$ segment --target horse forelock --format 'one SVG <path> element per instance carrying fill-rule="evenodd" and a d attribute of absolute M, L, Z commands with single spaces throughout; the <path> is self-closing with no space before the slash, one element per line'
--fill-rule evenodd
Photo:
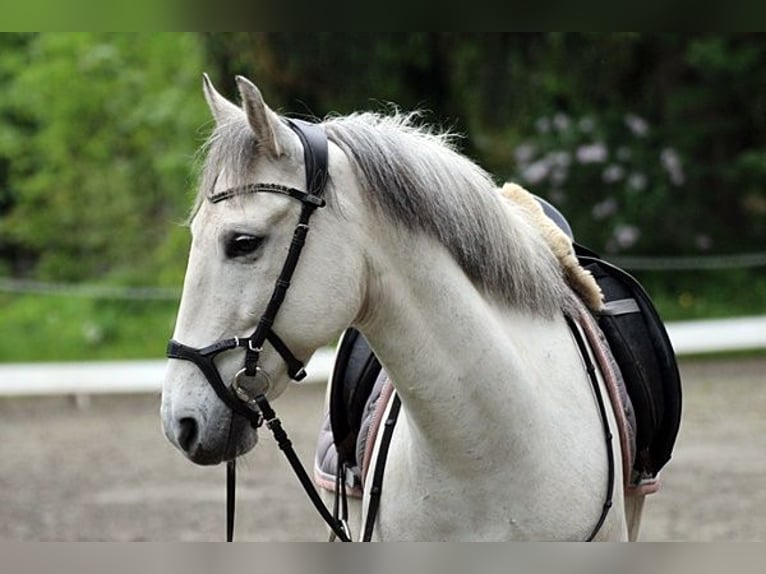
<path fill-rule="evenodd" d="M 244 177 L 251 173 L 255 161 L 258 155 L 259 145 L 243 114 L 241 118 L 217 125 L 214 130 L 199 150 L 197 159 L 202 165 L 200 173 L 196 198 L 190 216 L 190 220 L 196 214 L 204 201 L 213 194 L 218 179 L 221 173 L 240 174 Z"/>
<path fill-rule="evenodd" d="M 552 316 L 565 304 L 569 293 L 556 260 L 537 231 L 502 205 L 491 177 L 481 168 L 454 149 L 452 134 L 436 132 L 414 124 L 417 114 L 382 114 L 367 112 L 329 118 L 323 123 L 329 139 L 341 148 L 350 160 L 357 178 L 377 210 L 394 223 L 414 232 L 425 233 L 442 243 L 477 287 L 511 305 L 536 313 Z M 223 171 L 232 174 L 250 174 L 259 152 L 258 142 L 244 117 L 218 126 L 202 148 L 205 158 L 192 217 L 215 187 L 216 180 Z"/>
<path fill-rule="evenodd" d="M 357 177 L 375 206 L 384 216 L 411 231 L 425 233 L 441 242 L 449 251 L 473 283 L 486 292 L 511 305 L 551 317 L 566 304 L 569 293 L 556 260 L 538 232 L 524 219 L 502 205 L 491 177 L 481 168 L 454 149 L 452 134 L 435 132 L 413 124 L 415 114 L 395 114 L 357 113 L 330 119 L 324 123 L 329 139 L 341 147 L 351 161 Z"/>

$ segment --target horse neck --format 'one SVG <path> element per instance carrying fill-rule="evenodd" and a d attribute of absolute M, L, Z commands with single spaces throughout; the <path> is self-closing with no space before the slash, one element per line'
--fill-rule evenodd
<path fill-rule="evenodd" d="M 475 452 L 488 440 L 487 425 L 495 425 L 507 437 L 514 434 L 513 425 L 526 434 L 539 412 L 539 391 L 535 392 L 533 379 L 526 372 L 532 351 L 524 340 L 551 329 L 551 320 L 538 318 L 500 304 L 476 288 L 443 246 L 426 237 L 392 233 L 390 229 L 387 236 L 396 238 L 379 245 L 370 256 L 370 279 L 366 315 L 359 326 L 368 338 L 401 396 L 409 427 L 423 444 L 423 450 L 435 453 L 434 442 L 444 445 L 454 452 L 464 445 Z M 488 450 L 496 445 L 486 444 Z"/>

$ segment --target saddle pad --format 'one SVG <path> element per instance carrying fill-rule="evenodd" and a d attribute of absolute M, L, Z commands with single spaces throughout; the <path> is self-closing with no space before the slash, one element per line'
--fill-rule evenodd
<path fill-rule="evenodd" d="M 362 414 L 360 430 L 356 442 L 356 460 L 360 461 L 359 465 L 347 469 L 346 479 L 347 495 L 361 499 L 363 487 L 370 464 L 372 453 L 379 428 L 387 407 L 393 395 L 393 386 L 385 372 L 381 371 L 368 397 Z M 336 477 L 338 470 L 338 452 L 335 447 L 330 415 L 328 410 L 325 416 L 319 435 L 315 457 L 314 472 L 315 484 L 324 489 L 335 493 L 336 485 Z"/>
<path fill-rule="evenodd" d="M 622 374 L 605 337 L 594 318 L 578 298 L 575 302 L 578 314 L 575 321 L 583 331 L 601 372 L 614 413 L 621 446 L 624 492 L 627 497 L 655 493 L 659 487 L 659 478 L 640 474 L 634 470 L 636 451 L 636 439 L 637 425 L 635 415 Z"/>

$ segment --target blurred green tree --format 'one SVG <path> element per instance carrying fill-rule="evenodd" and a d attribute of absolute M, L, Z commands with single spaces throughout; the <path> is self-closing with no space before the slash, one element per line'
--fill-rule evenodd
<path fill-rule="evenodd" d="M 188 249 L 188 230 L 177 224 L 185 219 L 195 182 L 195 153 L 212 126 L 200 88 L 200 74 L 208 70 L 223 93 L 236 101 L 235 74 L 246 74 L 260 86 L 268 102 L 286 113 L 314 116 L 396 106 L 426 111 L 422 120 L 464 134 L 462 150 L 502 181 L 514 180 L 557 204 L 572 221 L 578 240 L 595 249 L 616 255 L 712 254 L 764 250 L 766 235 L 766 37 L 759 34 L 533 33 L 414 32 L 404 33 L 259 32 L 158 34 L 78 33 L 0 33 L 0 274 L 64 281 L 108 281 L 125 285 L 180 286 Z M 162 348 L 175 311 L 175 302 L 127 305 L 118 301 L 78 301 L 0 293 L 0 338 L 6 344 L 0 355 L 12 359 L 48 337 L 64 335 L 70 347 L 47 358 L 78 358 L 90 344 L 92 356 L 149 356 Z M 752 269 L 638 274 L 671 317 L 727 316 L 733 313 L 762 313 L 766 282 L 762 266 Z"/>
<path fill-rule="evenodd" d="M 162 261 L 165 243 L 178 244 L 176 222 L 182 220 L 191 183 L 190 166 L 201 139 L 199 130 L 207 118 L 199 89 L 203 55 L 197 36 L 190 34 L 67 34 L 45 33 L 18 37 L 7 35 L 1 41 L 17 48 L 0 51 L 0 77 L 5 80 L 0 102 L 0 173 L 0 207 L 0 242 L 24 251 L 24 261 L 34 264 L 35 275 L 44 279 L 75 280 L 118 274 L 126 281 L 157 283 L 159 269 L 165 269 L 176 285 L 184 264 L 183 247 Z"/>
<path fill-rule="evenodd" d="M 268 101 L 287 112 L 315 116 L 384 107 L 385 102 L 428 111 L 424 119 L 466 134 L 462 149 L 501 180 L 515 180 L 558 204 L 572 220 L 579 239 L 596 249 L 618 254 L 691 254 L 761 250 L 766 241 L 766 76 L 766 40 L 759 34 L 515 33 L 320 33 L 259 32 L 187 34 L 8 34 L 0 36 L 0 243 L 0 270 L 68 280 L 108 276 L 127 282 L 178 283 L 187 247 L 186 233 L 173 225 L 186 212 L 194 153 L 210 124 L 199 89 L 199 73 L 208 69 L 223 92 L 236 101 L 234 75 L 244 73 L 259 83 Z"/>

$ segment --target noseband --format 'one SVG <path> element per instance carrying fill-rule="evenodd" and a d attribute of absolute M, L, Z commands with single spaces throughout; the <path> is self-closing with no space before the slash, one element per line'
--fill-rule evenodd
<path fill-rule="evenodd" d="M 200 369 L 218 396 L 231 410 L 244 417 L 255 427 L 262 425 L 263 415 L 257 407 L 256 397 L 266 394 L 270 387 L 269 377 L 259 365 L 264 343 L 268 341 L 286 363 L 289 376 L 298 382 L 306 376 L 304 365 L 273 330 L 273 324 L 285 297 L 304 245 L 309 228 L 309 219 L 315 210 L 325 205 L 323 194 L 327 179 L 328 148 L 326 134 L 320 126 L 299 120 L 285 119 L 286 124 L 298 135 L 304 149 L 306 192 L 276 184 L 252 184 L 230 188 L 212 195 L 208 199 L 214 204 L 238 195 L 260 192 L 277 193 L 296 199 L 302 203 L 301 213 L 293 234 L 292 242 L 268 304 L 252 335 L 244 338 L 236 337 L 222 340 L 203 348 L 192 348 L 173 339 L 168 343 L 167 357 L 192 362 Z M 224 382 L 214 361 L 219 354 L 237 348 L 246 349 L 243 367 L 235 376 L 230 389 Z"/>

